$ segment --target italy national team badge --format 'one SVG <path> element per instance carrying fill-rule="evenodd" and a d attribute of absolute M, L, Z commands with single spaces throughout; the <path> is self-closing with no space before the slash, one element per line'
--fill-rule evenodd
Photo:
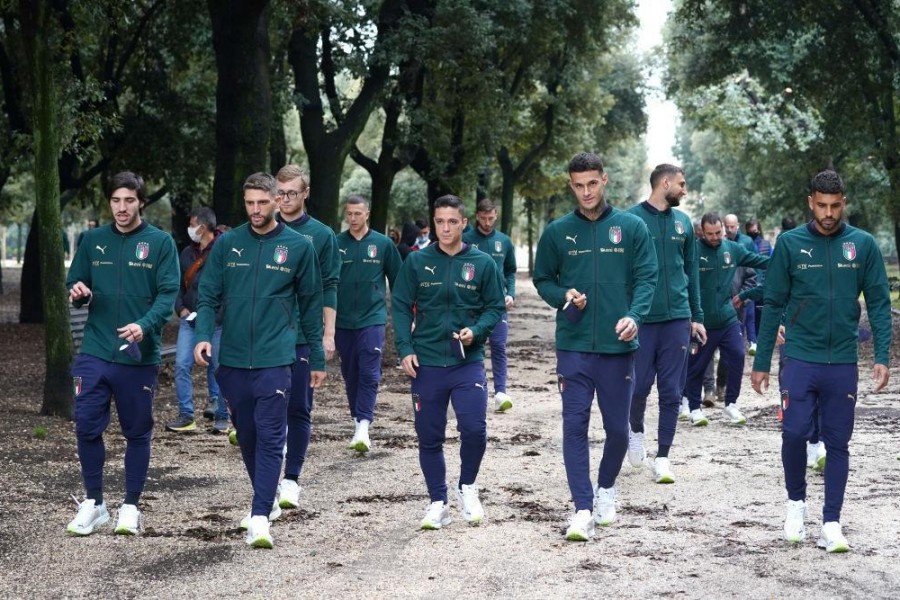
<path fill-rule="evenodd" d="M 502 245 L 501 241 L 497 240 L 494 241 L 495 252 L 499 253 L 502 252 Z"/>
<path fill-rule="evenodd" d="M 723 258 L 726 265 L 730 265 L 731 263 L 731 256 L 730 252 L 724 252 L 723 254 Z"/>
<path fill-rule="evenodd" d="M 677 221 L 674 222 L 674 227 L 676 231 L 679 235 L 681 235 L 685 233 L 685 229 L 683 223 L 680 221 L 675 220 Z"/>
<path fill-rule="evenodd" d="M 373 244 L 369 244 L 367 248 L 367 256 L 370 258 L 375 258 L 377 255 L 377 246 Z"/>
<path fill-rule="evenodd" d="M 82 390 L 82 378 L 79 376 L 73 378 L 73 389 L 75 397 L 79 396 Z"/>
<path fill-rule="evenodd" d="M 281 264 L 285 263 L 288 257 L 288 250 L 286 246 L 280 245 L 275 248 L 275 249 L 273 258 L 276 264 Z"/>
<path fill-rule="evenodd" d="M 857 254 L 855 244 L 854 242 L 844 242 L 842 246 L 842 250 L 844 258 L 851 261 L 855 259 Z"/>
<path fill-rule="evenodd" d="M 464 281 L 470 281 L 474 278 L 475 274 L 475 266 L 471 263 L 465 263 L 462 267 L 461 272 L 461 276 Z"/>
<path fill-rule="evenodd" d="M 620 226 L 614 226 L 609 228 L 609 232 L 608 234 L 610 242 L 614 244 L 619 244 L 622 239 L 622 232 Z"/>
<path fill-rule="evenodd" d="M 150 248 L 149 243 L 145 242 L 138 242 L 136 246 L 135 253 L 136 258 L 140 260 L 146 259 L 149 255 Z"/>

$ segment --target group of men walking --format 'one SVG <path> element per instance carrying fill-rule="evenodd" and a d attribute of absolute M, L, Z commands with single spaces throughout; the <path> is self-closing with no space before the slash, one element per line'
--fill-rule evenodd
<path fill-rule="evenodd" d="M 353 427 L 350 448 L 369 452 L 385 337 L 387 287 L 392 289 L 392 319 L 400 366 L 411 381 L 412 411 L 429 503 L 420 528 L 437 530 L 451 522 L 444 448 L 448 406 L 452 404 L 460 434 L 460 474 L 452 486 L 464 520 L 475 525 L 485 519 L 476 480 L 486 450 L 488 394 L 483 348 L 490 345 L 495 411 L 513 407 L 506 387 L 508 312 L 515 302 L 515 254 L 510 238 L 495 230 L 496 208 L 489 200 L 478 203 L 473 228 L 461 198 L 446 194 L 433 202 L 435 241 L 401 259 L 393 241 L 368 227 L 369 203 L 361 196 L 349 196 L 344 207 L 348 229 L 338 236 L 304 210 L 310 192 L 308 174 L 289 165 L 274 176 L 254 173 L 243 184 L 248 223 L 217 236 L 214 214 L 193 212 L 189 232 L 196 246 L 178 260 L 171 237 L 141 220 L 145 186 L 138 176 L 126 172 L 113 177 L 109 195 L 114 223 L 87 232 L 67 278 L 71 301 L 90 306 L 84 346 L 74 365 L 78 447 L 86 493 L 67 531 L 85 536 L 110 518 L 103 498 L 103 433 L 110 419 L 109 400 L 114 396 L 126 441 L 126 491 L 115 532 L 136 534 L 142 525 L 138 502 L 146 480 L 161 329 L 175 304 L 187 341 L 175 361 L 190 375 L 188 353 L 199 366 L 219 365 L 208 377 L 217 430 L 227 430 L 229 413 L 253 489 L 252 507 L 242 522 L 250 546 L 273 547 L 269 522 L 299 503 L 301 474 L 310 441 L 314 390 L 325 381 L 325 361 L 338 351 Z M 780 324 L 783 338 L 783 458 L 788 496 L 785 538 L 798 543 L 805 537 L 805 442 L 819 435 L 829 453 L 821 544 L 831 552 L 849 549 L 839 524 L 856 395 L 857 296 L 863 292 L 875 339 L 875 389 L 886 386 L 891 328 L 887 280 L 881 256 L 871 236 L 842 222 L 843 184 L 832 170 L 812 179 L 808 204 L 814 220 L 780 238 L 771 259 L 726 238 L 728 226 L 715 212 L 702 216 L 699 241 L 688 216 L 677 209 L 687 190 L 684 170 L 664 163 L 652 170 L 650 198 L 626 211 L 610 206 L 604 196 L 609 177 L 597 155 L 581 152 L 570 161 L 567 174 L 578 208 L 548 225 L 539 240 L 532 279 L 540 296 L 556 310 L 557 378 L 562 404 L 563 454 L 574 510 L 565 538 L 583 542 L 616 520 L 616 481 L 624 460 L 641 469 L 647 461 L 644 421 L 647 399 L 655 381 L 659 399 L 658 445 L 650 469 L 657 484 L 676 481 L 669 459 L 683 396 L 693 423 L 698 423 L 704 373 L 717 347 L 728 372 L 724 414 L 731 425 L 747 422 L 737 407 L 745 347 L 736 310 L 761 289 L 731 293 L 736 268 L 769 269 L 752 385 L 763 392 Z M 596 395 L 606 437 L 596 479 L 590 473 L 588 426 Z M 193 426 L 193 407 L 179 393 L 179 425 Z"/>

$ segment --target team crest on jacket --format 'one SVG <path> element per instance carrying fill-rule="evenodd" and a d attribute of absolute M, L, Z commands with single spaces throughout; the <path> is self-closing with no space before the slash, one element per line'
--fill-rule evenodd
<path fill-rule="evenodd" d="M 377 246 L 373 244 L 369 244 L 367 248 L 367 256 L 370 258 L 375 258 L 377 255 Z"/>
<path fill-rule="evenodd" d="M 846 260 L 854 260 L 857 255 L 855 244 L 854 242 L 844 242 L 842 245 L 842 251 L 843 255 Z"/>
<path fill-rule="evenodd" d="M 614 244 L 620 243 L 622 239 L 622 232 L 620 226 L 614 226 L 609 228 L 608 236 L 610 241 Z"/>
<path fill-rule="evenodd" d="M 73 378 L 73 388 L 74 396 L 79 396 L 82 390 L 82 377 L 78 376 Z"/>
<path fill-rule="evenodd" d="M 726 265 L 730 265 L 731 263 L 732 258 L 730 252 L 724 252 L 723 254 L 723 258 Z"/>
<path fill-rule="evenodd" d="M 500 252 L 502 251 L 502 242 L 498 240 L 494 243 L 495 248 L 495 252 L 499 253 Z"/>
<path fill-rule="evenodd" d="M 475 266 L 471 263 L 465 263 L 462 267 L 461 272 L 461 276 L 464 281 L 470 281 L 474 278 L 475 274 Z"/>
<path fill-rule="evenodd" d="M 273 258 L 276 264 L 281 264 L 285 263 L 288 257 L 288 248 L 282 245 L 278 245 L 275 249 Z"/>
<path fill-rule="evenodd" d="M 149 256 L 150 248 L 149 243 L 145 242 L 138 242 L 136 246 L 135 253 L 136 258 L 140 260 L 144 260 Z"/>
<path fill-rule="evenodd" d="M 685 233 L 685 229 L 683 223 L 679 221 L 675 220 L 674 227 L 676 231 L 679 235 L 681 235 Z"/>

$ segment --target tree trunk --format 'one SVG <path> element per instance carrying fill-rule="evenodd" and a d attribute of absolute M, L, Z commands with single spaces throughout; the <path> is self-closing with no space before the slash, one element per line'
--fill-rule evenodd
<path fill-rule="evenodd" d="M 526 198 L 525 202 L 527 221 L 527 234 L 528 256 L 528 270 L 529 276 L 533 276 L 534 258 L 534 224 L 533 220 L 534 204 L 534 200 L 530 198 Z"/>
<path fill-rule="evenodd" d="M 37 209 L 32 215 L 31 223 L 25 240 L 24 255 L 21 262 L 22 268 L 20 283 L 20 303 L 19 322 L 25 324 L 37 324 L 44 323 L 42 279 L 42 273 L 40 257 L 39 227 L 38 222 Z M 19 229 L 19 247 L 16 252 L 21 254 L 21 223 Z"/>
<path fill-rule="evenodd" d="M 513 212 L 513 204 L 515 188 L 518 180 L 516 171 L 510 159 L 507 149 L 504 146 L 498 154 L 498 160 L 500 167 L 502 177 L 501 188 L 501 196 L 500 219 L 499 229 L 508 235 L 511 229 Z"/>
<path fill-rule="evenodd" d="M 51 33 L 50 3 L 45 0 L 21 0 L 23 30 L 32 76 L 31 94 L 33 111 L 34 137 L 35 222 L 42 251 L 39 252 L 43 311 L 46 318 L 44 330 L 46 368 L 41 413 L 72 418 L 72 394 L 69 374 L 73 349 L 72 339 L 69 330 L 68 304 L 64 281 L 64 264 L 59 242 L 62 232 L 58 168 L 59 144 L 57 125 L 58 108 L 50 45 Z"/>
<path fill-rule="evenodd" d="M 270 164 L 269 143 L 271 129 L 272 103 L 269 73 L 268 0 L 208 0 L 218 77 L 216 96 L 216 162 L 213 192 L 213 205 L 219 221 L 232 227 L 247 220 L 243 204 L 242 185 L 247 176 L 255 172 L 265 171 Z"/>

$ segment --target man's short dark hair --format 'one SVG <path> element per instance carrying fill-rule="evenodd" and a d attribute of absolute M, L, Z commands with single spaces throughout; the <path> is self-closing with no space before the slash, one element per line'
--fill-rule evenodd
<path fill-rule="evenodd" d="M 497 208 L 493 201 L 487 198 L 484 198 L 477 203 L 476 212 L 482 213 L 487 212 L 491 212 L 497 209 Z"/>
<path fill-rule="evenodd" d="M 217 224 L 216 216 L 213 210 L 208 207 L 198 207 L 191 211 L 190 217 L 196 219 L 198 224 L 204 226 L 206 230 L 211 232 L 215 231 Z"/>
<path fill-rule="evenodd" d="M 361 204 L 365 206 L 367 210 L 370 208 L 370 204 L 369 200 L 365 197 L 361 195 L 357 194 L 350 194 L 346 199 L 345 204 L 349 205 L 352 204 Z"/>
<path fill-rule="evenodd" d="M 792 229 L 796 227 L 796 222 L 791 216 L 787 216 L 782 219 L 781 224 L 782 230 L 787 231 Z"/>
<path fill-rule="evenodd" d="M 813 177 L 810 183 L 810 196 L 817 192 L 824 194 L 844 194 L 845 189 L 841 177 L 833 169 L 827 169 L 820 172 Z"/>
<path fill-rule="evenodd" d="M 107 190 L 107 198 L 111 198 L 114 191 L 121 188 L 125 188 L 135 192 L 136 196 L 141 203 L 146 202 L 146 193 L 144 181 L 139 175 L 129 171 L 125 171 L 116 174 L 111 177 L 108 183 Z"/>
<path fill-rule="evenodd" d="M 701 219 L 701 226 L 708 224 L 712 225 L 716 223 L 721 223 L 722 219 L 718 212 L 713 211 L 704 214 Z"/>
<path fill-rule="evenodd" d="M 429 227 L 428 223 L 425 219 L 419 218 L 414 221 L 415 226 L 420 230 Z"/>
<path fill-rule="evenodd" d="M 684 169 L 673 164 L 663 163 L 656 166 L 651 173 L 650 178 L 650 182 L 651 188 L 655 188 L 662 178 L 679 174 L 684 175 Z"/>
<path fill-rule="evenodd" d="M 603 162 L 597 154 L 586 152 L 582 152 L 575 155 L 570 161 L 568 165 L 568 173 L 582 173 L 592 171 L 604 172 Z"/>
<path fill-rule="evenodd" d="M 459 210 L 461 217 L 466 218 L 466 208 L 464 202 L 457 196 L 451 194 L 447 194 L 436 199 L 434 203 L 434 209 L 443 208 L 454 208 Z"/>
<path fill-rule="evenodd" d="M 247 177 L 243 185 L 243 190 L 253 189 L 266 192 L 275 197 L 277 187 L 275 178 L 270 174 L 263 172 L 256 172 Z"/>

